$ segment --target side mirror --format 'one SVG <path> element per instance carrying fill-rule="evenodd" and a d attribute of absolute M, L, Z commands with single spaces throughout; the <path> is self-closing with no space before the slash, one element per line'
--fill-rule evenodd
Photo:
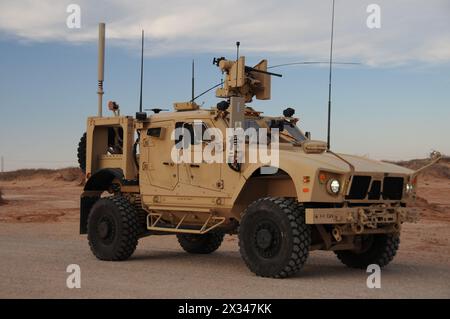
<path fill-rule="evenodd" d="M 305 136 L 307 140 L 311 140 L 311 132 L 310 131 L 306 131 L 305 134 Z"/>

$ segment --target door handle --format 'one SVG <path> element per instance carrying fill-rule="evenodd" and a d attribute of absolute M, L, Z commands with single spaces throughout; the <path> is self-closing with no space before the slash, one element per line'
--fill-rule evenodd
<path fill-rule="evenodd" d="M 166 162 L 168 161 L 161 163 L 164 165 L 170 166 L 174 166 L 174 163 L 172 162 Z"/>

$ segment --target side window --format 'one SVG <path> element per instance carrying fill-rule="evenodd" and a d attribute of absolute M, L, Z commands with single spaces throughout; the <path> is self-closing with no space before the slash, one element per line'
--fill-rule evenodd
<path fill-rule="evenodd" d="M 205 131 L 206 131 L 208 127 L 207 126 L 204 122 L 198 121 L 193 123 L 193 129 L 194 133 L 193 137 L 193 143 L 190 143 L 196 145 L 202 143 Z"/>
<path fill-rule="evenodd" d="M 205 132 L 207 128 L 206 124 L 200 121 L 196 121 L 192 123 L 182 122 L 177 122 L 175 126 L 176 133 L 175 134 L 176 137 L 175 142 L 176 147 L 180 149 L 180 148 L 187 149 L 191 145 L 196 145 L 201 143 Z"/>
<path fill-rule="evenodd" d="M 193 138 L 193 131 L 192 127 L 193 126 L 188 123 L 181 122 L 177 122 L 175 126 L 175 146 L 179 149 L 187 149 L 191 143 Z"/>
<path fill-rule="evenodd" d="M 108 127 L 108 148 L 107 150 L 108 154 L 122 154 L 123 152 L 123 128 L 121 127 Z"/>

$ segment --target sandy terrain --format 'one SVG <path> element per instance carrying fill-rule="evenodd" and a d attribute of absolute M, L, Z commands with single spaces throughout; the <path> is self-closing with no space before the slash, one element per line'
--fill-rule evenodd
<path fill-rule="evenodd" d="M 366 284 L 367 274 L 363 271 L 349 269 L 340 264 L 331 252 L 313 252 L 302 272 L 293 278 L 279 280 L 259 278 L 250 273 L 239 257 L 236 236 L 227 236 L 223 245 L 216 253 L 205 256 L 197 256 L 184 253 L 173 236 L 154 236 L 141 240 L 136 252 L 129 261 L 116 263 L 97 261 L 90 252 L 86 238 L 78 234 L 79 195 L 81 190 L 80 181 L 75 177 L 56 172 L 26 177 L 15 177 L 10 180 L 0 180 L 0 188 L 7 203 L 0 206 L 0 298 L 56 297 L 81 298 L 85 297 L 198 298 L 322 298 L 348 297 L 367 298 L 450 298 L 450 179 L 444 175 L 428 174 L 419 180 L 418 203 L 422 213 L 422 220 L 416 224 L 406 224 L 403 229 L 401 247 L 393 263 L 382 271 L 382 289 L 367 289 Z M 70 264 L 78 264 L 81 268 L 82 289 L 67 289 L 66 284 L 66 267 Z"/>

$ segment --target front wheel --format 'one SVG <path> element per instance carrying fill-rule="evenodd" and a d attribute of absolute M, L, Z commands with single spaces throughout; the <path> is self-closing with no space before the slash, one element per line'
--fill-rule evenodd
<path fill-rule="evenodd" d="M 369 264 L 376 264 L 381 267 L 384 267 L 392 261 L 399 247 L 400 239 L 398 234 L 376 234 L 374 235 L 362 235 L 360 238 L 359 248 L 355 250 L 350 250 L 334 251 L 340 261 L 348 267 L 353 268 L 366 269 Z"/>
<path fill-rule="evenodd" d="M 239 245 L 241 255 L 248 268 L 258 276 L 267 277 L 282 278 L 291 276 L 298 272 L 303 266 L 308 258 L 311 241 L 311 231 L 309 226 L 305 224 L 305 217 L 304 208 L 295 199 L 268 197 L 259 199 L 249 205 L 244 214 L 241 221 L 239 231 Z"/>

